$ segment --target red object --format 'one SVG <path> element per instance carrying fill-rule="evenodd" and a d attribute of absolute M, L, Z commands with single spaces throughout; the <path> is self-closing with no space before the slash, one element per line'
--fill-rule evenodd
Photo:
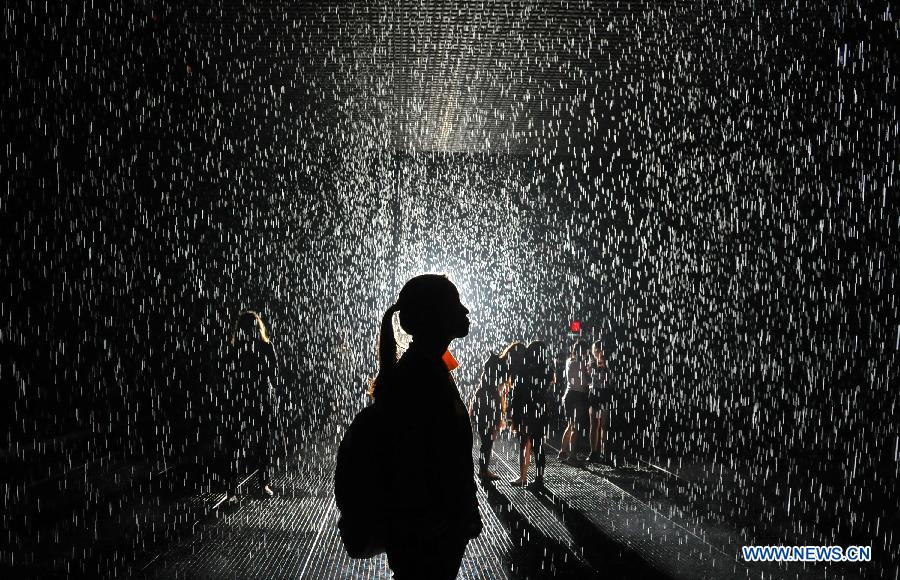
<path fill-rule="evenodd" d="M 581 322 L 578 320 L 573 320 L 572 322 L 571 320 L 569 327 L 572 333 L 580 333 L 581 327 Z"/>
<path fill-rule="evenodd" d="M 449 371 L 455 370 L 459 365 L 457 361 L 450 352 L 448 349 L 444 354 L 442 358 Z"/>

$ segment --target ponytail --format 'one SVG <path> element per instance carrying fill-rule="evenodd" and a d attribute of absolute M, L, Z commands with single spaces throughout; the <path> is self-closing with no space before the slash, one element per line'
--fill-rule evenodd
<path fill-rule="evenodd" d="M 379 369 L 376 378 L 371 382 L 368 394 L 374 399 L 387 377 L 391 374 L 397 364 L 396 352 L 397 346 L 393 328 L 393 314 L 399 311 L 399 307 L 396 303 L 387 309 L 383 316 L 380 327 L 377 351 L 377 356 L 379 363 Z"/>

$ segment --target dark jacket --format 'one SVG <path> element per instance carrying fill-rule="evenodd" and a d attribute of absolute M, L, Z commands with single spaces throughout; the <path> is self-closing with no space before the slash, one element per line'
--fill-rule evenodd
<path fill-rule="evenodd" d="M 608 366 L 600 367 L 595 365 L 593 369 L 591 381 L 591 394 L 593 398 L 601 404 L 608 405 L 612 403 L 614 390 L 614 383 L 612 375 L 609 370 Z"/>
<path fill-rule="evenodd" d="M 230 420 L 235 422 L 231 427 L 238 431 L 262 432 L 267 437 L 272 428 L 274 409 L 274 389 L 277 378 L 277 362 L 273 345 L 257 340 L 242 342 L 233 348 L 230 364 L 230 389 L 228 404 L 231 408 Z"/>
<path fill-rule="evenodd" d="M 553 371 L 548 367 L 530 367 L 514 379 L 510 393 L 509 406 L 511 410 L 511 418 L 518 431 L 533 436 L 540 436 L 546 428 L 549 421 L 549 401 L 551 397 L 551 386 L 553 378 Z"/>
<path fill-rule="evenodd" d="M 500 422 L 502 417 L 502 404 L 500 395 L 498 385 L 492 384 L 490 380 L 484 379 L 473 396 L 471 406 L 470 414 L 475 424 L 476 432 L 484 434 L 490 433 Z"/>
<path fill-rule="evenodd" d="M 472 455 L 472 433 L 469 418 L 454 381 L 441 358 L 428 356 L 413 344 L 400 360 L 397 367 L 382 386 L 374 404 L 380 406 L 386 430 L 385 459 L 388 469 L 384 493 L 388 517 L 388 536 L 400 542 L 404 536 L 465 536 L 475 521 L 480 521 L 476 493 Z"/>

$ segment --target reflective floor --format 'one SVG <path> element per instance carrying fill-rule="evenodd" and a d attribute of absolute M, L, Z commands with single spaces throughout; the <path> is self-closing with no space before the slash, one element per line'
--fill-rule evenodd
<path fill-rule="evenodd" d="M 337 512 L 331 495 L 335 437 L 308 444 L 274 480 L 275 497 L 263 498 L 254 487 L 255 478 L 248 473 L 235 501 L 226 501 L 211 467 L 196 459 L 176 465 L 139 463 L 116 458 L 54 474 L 23 487 L 6 489 L 4 568 L 14 577 L 78 576 L 184 578 L 390 578 L 385 557 L 354 561 L 346 556 L 336 531 Z M 469 544 L 459 578 L 848 578 L 877 577 L 886 571 L 877 564 L 746 564 L 738 558 L 742 544 L 814 545 L 823 542 L 814 522 L 770 517 L 753 507 L 753 486 L 741 485 L 740 475 L 721 466 L 685 463 L 668 469 L 637 458 L 614 466 L 591 463 L 572 465 L 560 463 L 550 445 L 544 486 L 510 487 L 517 461 L 515 442 L 505 434 L 497 440 L 492 468 L 503 477 L 496 483 L 478 485 L 485 530 L 481 536 Z M 206 481 L 199 492 L 194 483 Z"/>

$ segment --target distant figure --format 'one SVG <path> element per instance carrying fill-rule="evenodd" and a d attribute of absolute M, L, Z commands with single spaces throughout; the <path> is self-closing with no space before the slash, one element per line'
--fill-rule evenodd
<path fill-rule="evenodd" d="M 489 470 L 494 438 L 500 427 L 502 416 L 502 400 L 501 389 L 506 380 L 506 371 L 502 360 L 498 355 L 492 353 L 485 363 L 481 375 L 480 384 L 473 396 L 470 407 L 470 415 L 473 421 L 480 440 L 479 478 L 486 480 L 496 480 L 500 477 Z"/>
<path fill-rule="evenodd" d="M 590 460 L 605 463 L 612 463 L 608 455 L 607 442 L 611 412 L 613 405 L 613 385 L 602 346 L 602 341 L 598 340 L 593 343 L 592 348 L 594 359 L 592 366 L 591 381 L 589 400 L 591 419 L 590 440 L 591 450 Z"/>
<path fill-rule="evenodd" d="M 468 310 L 462 305 L 456 287 L 443 275 L 427 274 L 412 278 L 403 286 L 396 303 L 385 312 L 381 323 L 379 343 L 379 371 L 371 390 L 376 405 L 380 406 L 384 421 L 387 471 L 384 502 L 387 515 L 385 548 L 389 565 L 397 579 L 418 578 L 451 579 L 457 575 L 468 541 L 481 533 L 482 525 L 476 494 L 472 456 L 472 429 L 468 414 L 443 357 L 452 339 L 467 336 L 469 329 Z M 400 326 L 413 337 L 409 348 L 398 361 L 392 323 L 393 313 L 399 313 Z"/>
<path fill-rule="evenodd" d="M 512 397 L 512 390 L 517 378 L 522 379 L 524 376 L 527 348 L 521 341 L 513 341 L 501 351 L 500 358 L 505 368 L 506 372 L 505 382 L 501 388 L 501 404 L 502 410 L 501 429 L 512 424 L 512 411 L 509 404 Z"/>
<path fill-rule="evenodd" d="M 248 310 L 241 313 L 233 323 L 229 342 L 232 347 L 229 368 L 231 390 L 228 403 L 232 410 L 227 414 L 232 422 L 230 426 L 231 477 L 229 493 L 230 498 L 234 498 L 241 469 L 257 468 L 259 493 L 269 497 L 274 494 L 270 486 L 271 447 L 274 421 L 274 386 L 278 372 L 276 355 L 263 320 L 257 312 Z"/>
<path fill-rule="evenodd" d="M 559 456 L 561 460 L 573 463 L 578 461 L 577 452 L 577 445 L 579 436 L 588 437 L 591 419 L 589 415 L 589 392 L 592 376 L 592 358 L 589 345 L 584 341 L 578 341 L 572 346 L 566 368 L 566 380 L 567 386 L 563 399 L 565 412 L 567 420 L 567 426 L 563 434 Z M 591 444 L 592 452 L 595 447 Z"/>
<path fill-rule="evenodd" d="M 551 366 L 547 346 L 544 342 L 537 341 L 530 343 L 525 354 L 524 370 L 513 381 L 510 405 L 513 425 L 520 438 L 520 477 L 509 482 L 514 486 L 525 486 L 532 454 L 535 458 L 536 466 L 535 484 L 542 484 L 545 462 L 543 440 L 548 424 L 548 401 L 555 376 Z"/>

